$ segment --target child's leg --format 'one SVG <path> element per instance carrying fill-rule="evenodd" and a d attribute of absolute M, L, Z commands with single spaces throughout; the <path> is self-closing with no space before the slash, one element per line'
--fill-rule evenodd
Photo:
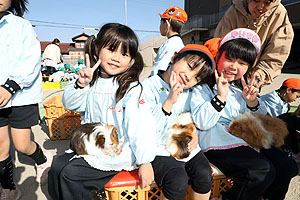
<path fill-rule="evenodd" d="M 28 105 L 15 107 L 11 107 L 12 111 L 9 116 L 9 123 L 11 127 L 11 134 L 14 145 L 16 150 L 30 157 L 35 161 L 37 174 L 36 179 L 38 183 L 42 184 L 47 181 L 48 171 L 50 167 L 53 157 L 51 153 L 45 151 L 45 154 L 37 143 L 31 141 L 31 127 L 38 124 L 39 118 L 39 111 L 38 104 L 34 104 L 32 105 Z"/>
<path fill-rule="evenodd" d="M 264 194 L 265 199 L 284 199 L 286 193 L 287 193 L 290 181 L 294 176 L 298 175 L 298 167 L 295 161 L 285 153 L 280 150 L 280 149 L 275 148 L 272 148 L 268 149 L 263 149 L 261 150 L 261 154 L 268 158 L 273 164 L 275 168 L 276 172 L 276 177 L 272 184 L 269 187 Z"/>
<path fill-rule="evenodd" d="M 10 143 L 9 139 L 8 126 L 3 126 L 5 127 L 0 127 L 0 181 L 1 185 L 4 189 L 8 189 L 12 190 L 16 189 L 16 187 L 13 181 L 13 164 L 11 159 L 9 155 L 9 149 Z"/>
<path fill-rule="evenodd" d="M 191 194 L 192 200 L 208 200 L 210 196 L 211 189 L 213 180 L 211 168 L 207 159 L 204 155 L 202 151 L 197 154 L 190 160 L 187 162 L 185 168 L 190 179 L 190 181 L 193 190 Z"/>
<path fill-rule="evenodd" d="M 91 199 L 91 195 L 93 195 L 93 192 L 103 189 L 105 184 L 119 172 L 115 171 L 103 171 L 96 169 L 92 167 L 81 158 L 76 158 L 70 161 L 68 160 L 75 154 L 64 154 L 55 159 L 49 172 L 49 182 L 48 189 L 50 196 L 54 199 L 70 199 L 74 200 Z"/>
<path fill-rule="evenodd" d="M 234 183 L 232 187 L 227 192 L 223 194 L 223 197 L 230 199 L 240 199 L 247 200 L 258 199 L 267 189 L 273 182 L 275 178 L 275 171 L 274 167 L 270 161 L 253 149 L 249 147 L 244 146 L 223 150 L 211 150 L 205 153 L 205 155 L 211 163 L 217 166 L 224 174 L 228 176 L 233 177 Z"/>
<path fill-rule="evenodd" d="M 165 198 L 167 199 L 178 200 L 182 200 L 186 194 L 188 187 L 188 176 L 185 170 L 185 164 L 184 162 L 180 162 L 173 158 L 174 157 L 160 156 L 156 156 L 156 157 L 152 163 L 153 168 L 155 177 L 155 181 L 158 186 L 162 187 L 162 191 Z"/>

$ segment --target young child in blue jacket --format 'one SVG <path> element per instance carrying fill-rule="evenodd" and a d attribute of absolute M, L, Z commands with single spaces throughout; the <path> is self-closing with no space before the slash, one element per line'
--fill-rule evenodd
<path fill-rule="evenodd" d="M 229 133 L 228 127 L 232 119 L 245 112 L 252 112 L 256 113 L 267 114 L 265 104 L 257 97 L 259 89 L 253 86 L 254 83 L 255 73 L 247 84 L 245 80 L 251 68 L 260 49 L 260 40 L 257 34 L 250 29 L 240 28 L 232 31 L 227 34 L 219 41 L 218 50 L 216 57 L 217 67 L 215 74 L 208 79 L 207 84 L 196 86 L 193 91 L 191 103 L 192 116 L 196 125 L 200 129 L 199 138 L 199 143 L 209 161 L 221 170 L 227 176 L 233 177 L 234 181 L 233 186 L 225 193 L 223 193 L 222 199 L 258 199 L 263 196 L 266 199 L 284 199 L 286 193 L 291 179 L 298 174 L 298 169 L 296 163 L 278 148 L 263 149 L 257 150 L 248 145 L 244 140 Z M 210 41 L 217 41 L 211 40 L 205 44 L 211 47 Z"/>
<path fill-rule="evenodd" d="M 281 148 L 292 155 L 296 162 L 300 162 L 299 146 L 297 136 L 300 129 L 300 116 L 293 113 L 289 113 L 290 108 L 290 104 L 300 98 L 300 79 L 296 78 L 288 78 L 283 82 L 281 87 L 278 89 L 261 96 L 261 98 L 264 102 L 267 108 L 268 114 L 273 117 L 277 117 L 282 119 L 286 122 L 289 132 L 289 133 L 285 139 L 285 144 Z"/>
<path fill-rule="evenodd" d="M 163 199 L 182 200 L 186 194 L 188 187 L 188 181 L 192 186 L 192 199 L 204 200 L 209 199 L 212 182 L 212 172 L 208 161 L 202 152 L 197 142 L 198 134 L 193 135 L 193 139 L 189 142 L 188 147 L 190 154 L 187 158 L 177 160 L 167 151 L 166 146 L 165 139 L 168 129 L 172 124 L 172 120 L 182 113 L 191 111 L 190 106 L 191 94 L 193 86 L 203 83 L 205 79 L 211 75 L 215 68 L 215 64 L 211 53 L 204 45 L 189 44 L 175 54 L 166 71 L 160 70 L 157 75 L 151 77 L 142 81 L 146 101 L 149 103 L 156 122 L 157 147 L 152 151 L 156 152 L 156 157 L 152 163 L 155 176 L 155 180 L 158 186 L 162 187 Z"/>
<path fill-rule="evenodd" d="M 79 78 L 69 83 L 65 89 L 62 100 L 63 103 L 66 108 L 81 113 L 81 117 L 82 123 L 102 122 L 113 125 L 117 128 L 119 144 L 122 148 L 120 154 L 112 155 L 77 155 L 73 153 L 67 153 L 54 160 L 49 173 L 49 193 L 53 199 L 70 199 L 75 200 L 90 199 L 97 194 L 97 191 L 103 191 L 104 185 L 115 175 L 120 171 L 125 170 L 133 170 L 139 168 L 139 172 L 142 188 L 151 184 L 154 178 L 151 163 L 155 156 L 153 149 L 155 142 L 155 126 L 151 112 L 147 105 L 148 104 L 143 98 L 142 88 L 139 80 L 139 76 L 143 69 L 143 61 L 138 49 L 138 40 L 134 32 L 127 26 L 116 23 L 109 23 L 104 25 L 96 36 L 91 36 L 88 40 L 85 47 L 85 52 L 88 54 L 86 58 L 86 68 L 79 70 Z"/>
<path fill-rule="evenodd" d="M 9 154 L 10 145 L 11 143 L 9 135 L 10 134 L 14 146 L 16 150 L 35 160 L 36 172 L 36 181 L 41 184 L 47 183 L 47 173 L 52 161 L 52 153 L 43 151 L 39 144 L 31 140 L 31 127 L 38 124 L 39 120 L 39 108 L 38 104 L 42 99 L 42 86 L 41 65 L 40 61 L 41 55 L 40 43 L 31 25 L 23 16 L 24 12 L 27 11 L 27 0 L 2 0 L 0 7 L 0 77 L 0 186 L 1 199 L 20 199 L 21 193 L 14 182 L 13 177 L 13 162 Z"/>

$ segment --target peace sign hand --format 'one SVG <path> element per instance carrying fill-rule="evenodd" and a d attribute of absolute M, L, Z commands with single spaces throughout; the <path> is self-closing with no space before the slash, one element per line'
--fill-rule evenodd
<path fill-rule="evenodd" d="M 242 96 L 243 96 L 246 102 L 249 107 L 253 107 L 257 106 L 258 102 L 257 97 L 259 90 L 259 89 L 254 86 L 254 80 L 256 76 L 256 74 L 255 72 L 252 76 L 249 84 L 247 84 L 242 76 L 241 81 L 243 88 Z"/>
<path fill-rule="evenodd" d="M 178 82 L 177 82 L 176 78 L 176 74 L 173 70 L 171 73 L 170 80 L 170 86 L 171 90 L 169 94 L 168 99 L 173 103 L 171 104 L 175 104 L 176 103 L 179 96 L 183 91 L 184 85 Z"/>
<path fill-rule="evenodd" d="M 223 72 L 221 72 L 221 76 L 218 75 L 218 72 L 215 72 L 215 76 L 216 80 L 217 88 L 218 91 L 217 98 L 223 102 L 225 102 L 229 91 L 229 88 L 227 79 L 224 78 Z"/>
<path fill-rule="evenodd" d="M 86 54 L 86 68 L 79 70 L 79 74 L 78 80 L 77 82 L 79 86 L 84 87 L 88 85 L 92 80 L 94 72 L 99 66 L 101 62 L 101 59 L 98 60 L 96 64 L 92 67 L 90 65 L 90 61 L 89 56 L 90 55 Z"/>

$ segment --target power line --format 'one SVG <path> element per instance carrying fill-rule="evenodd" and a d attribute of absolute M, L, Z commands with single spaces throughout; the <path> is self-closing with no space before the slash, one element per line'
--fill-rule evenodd
<path fill-rule="evenodd" d="M 35 20 L 30 20 L 28 21 L 40 23 L 45 23 L 43 24 L 32 24 L 33 27 L 41 26 L 45 27 L 60 28 L 78 29 L 93 30 L 99 30 L 99 28 L 93 28 L 93 26 L 90 26 L 75 24 L 62 23 L 56 22 L 51 22 Z M 134 29 L 134 31 L 138 32 L 155 33 L 159 33 L 159 31 L 148 30 Z"/>

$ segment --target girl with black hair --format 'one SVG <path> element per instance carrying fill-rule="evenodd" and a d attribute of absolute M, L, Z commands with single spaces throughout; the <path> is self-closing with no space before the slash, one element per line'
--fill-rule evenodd
<path fill-rule="evenodd" d="M 116 23 L 110 23 L 104 25 L 96 36 L 90 37 L 85 45 L 86 59 L 86 68 L 79 70 L 79 78 L 69 83 L 65 89 L 62 100 L 65 108 L 82 113 L 81 114 L 82 123 L 102 122 L 114 125 L 118 129 L 119 144 L 122 148 L 120 154 L 112 155 L 100 155 L 96 156 L 86 155 L 82 156 L 71 153 L 67 153 L 54 160 L 49 173 L 49 193 L 53 199 L 92 199 L 93 195 L 97 195 L 99 190 L 103 191 L 104 185 L 115 175 L 120 171 L 125 170 L 130 171 L 139 168 L 139 172 L 142 188 L 150 185 L 154 178 L 151 162 L 154 158 L 153 146 L 155 146 L 155 126 L 149 109 L 146 102 L 143 98 L 142 87 L 139 81 L 139 76 L 143 69 L 143 61 L 138 49 L 138 40 L 134 32 L 127 26 Z"/>
<path fill-rule="evenodd" d="M 229 133 L 228 127 L 232 119 L 245 112 L 250 112 L 264 114 L 268 114 L 264 102 L 257 97 L 258 93 L 258 88 L 254 87 L 254 82 L 255 74 L 253 74 L 250 81 L 246 83 L 246 78 L 251 69 L 257 54 L 260 50 L 260 40 L 258 36 L 254 31 L 244 28 L 240 28 L 227 33 L 219 42 L 217 56 L 216 54 L 217 70 L 208 83 L 194 88 L 191 103 L 192 116 L 196 125 L 200 130 L 199 139 L 199 143 L 209 161 L 220 169 L 224 174 L 233 178 L 234 182 L 232 187 L 225 193 L 223 193 L 222 199 L 254 200 L 263 196 L 266 199 L 284 199 L 286 193 L 288 189 L 291 178 L 298 174 L 297 164 L 285 153 L 279 149 L 272 147 L 269 149 L 254 149 L 242 139 L 235 136 Z"/>

